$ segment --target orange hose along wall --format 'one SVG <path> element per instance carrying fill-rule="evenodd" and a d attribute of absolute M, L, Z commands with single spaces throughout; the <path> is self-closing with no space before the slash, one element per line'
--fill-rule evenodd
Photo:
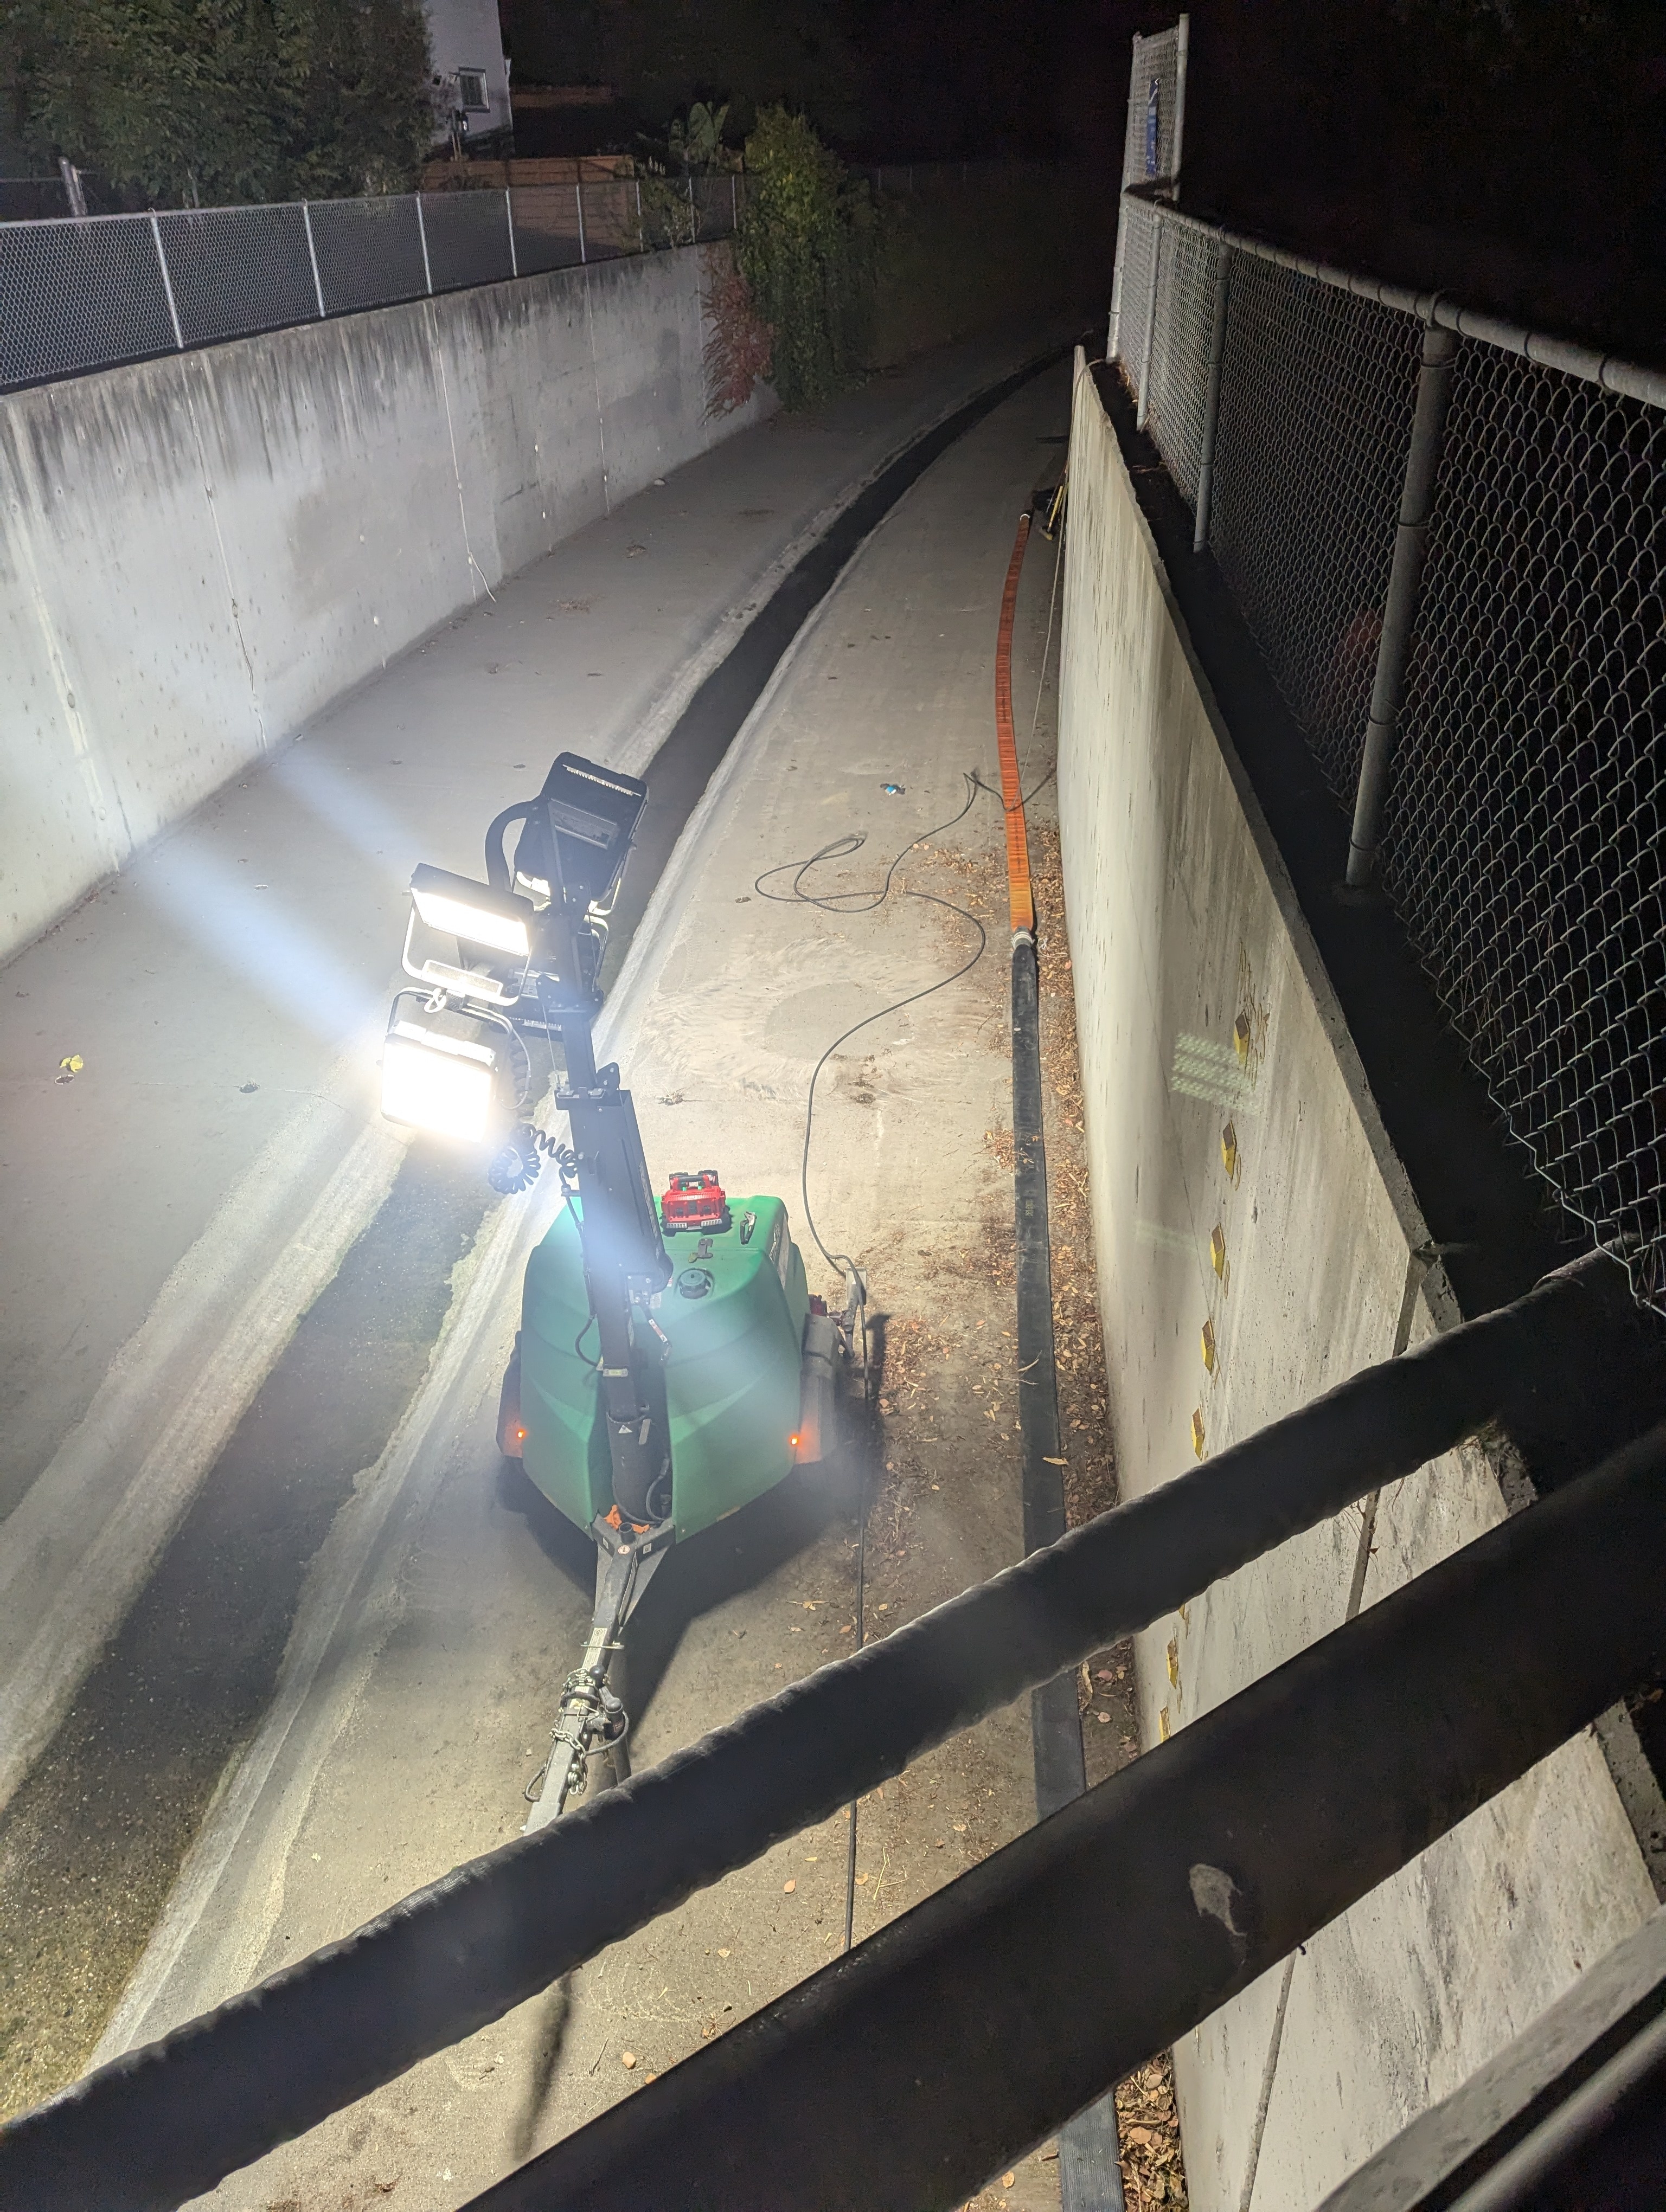
<path fill-rule="evenodd" d="M 1006 834 L 1011 926 L 1013 934 L 1034 933 L 1035 917 L 1025 823 L 1012 718 L 1011 669 L 1012 643 L 1018 592 L 1031 524 L 1029 512 L 1020 517 L 1004 587 L 999 621 L 995 672 L 995 714 Z"/>

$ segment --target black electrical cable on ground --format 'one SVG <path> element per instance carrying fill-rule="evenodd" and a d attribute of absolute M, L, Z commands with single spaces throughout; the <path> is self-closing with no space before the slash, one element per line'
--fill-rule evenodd
<path fill-rule="evenodd" d="M 862 1328 L 862 1434 L 859 1462 L 858 1531 L 854 1636 L 856 1650 L 864 1648 L 866 1565 L 872 1412 L 869 1403 L 866 1278 L 849 1255 L 830 1253 L 819 1233 L 809 1198 L 808 1178 L 817 1088 L 824 1067 L 844 1043 L 861 1030 L 933 994 L 969 973 L 987 950 L 987 930 L 976 915 L 951 900 L 905 885 L 902 895 L 939 906 L 966 921 L 976 933 L 977 945 L 970 957 L 954 971 L 860 1019 L 836 1037 L 818 1057 L 807 1088 L 800 1176 L 800 1194 L 806 1228 L 824 1261 L 847 1278 L 852 1302 L 848 1310 Z M 878 889 L 815 894 L 804 888 L 806 876 L 818 865 L 853 856 L 867 842 L 862 833 L 847 832 L 804 860 L 769 868 L 754 880 L 755 893 L 775 902 L 809 905 L 832 915 L 860 915 L 878 911 L 892 894 L 897 871 L 908 854 L 963 821 L 985 786 L 973 770 L 963 773 L 967 787 L 966 800 L 954 816 L 915 836 L 895 854 Z M 844 1951 L 852 1949 L 860 1803 L 854 1799 L 848 1809 Z M 788 891 L 767 890 L 770 879 L 791 871 L 793 880 Z"/>
<path fill-rule="evenodd" d="M 948 820 L 916 836 L 895 855 L 879 890 L 814 894 L 803 889 L 805 877 L 819 864 L 853 856 L 867 842 L 862 833 L 846 833 L 801 861 L 783 863 L 765 871 L 755 879 L 754 892 L 775 902 L 811 905 L 831 915 L 860 915 L 877 911 L 891 895 L 897 872 L 909 853 L 959 823 L 970 811 L 982 786 L 975 772 L 963 772 L 968 792 L 964 805 Z M 807 1091 L 800 1186 L 806 1228 L 824 1261 L 843 1275 L 857 1271 L 848 1255 L 830 1253 L 818 1231 L 808 1195 L 808 1173 L 818 1083 L 828 1061 L 848 1039 L 864 1029 L 948 987 L 976 967 L 987 947 L 987 930 L 976 915 L 951 900 L 905 885 L 902 895 L 936 905 L 967 921 L 977 935 L 976 950 L 956 970 L 863 1018 L 833 1040 L 815 1064 Z M 790 872 L 793 879 L 789 891 L 766 890 L 769 878 Z"/>

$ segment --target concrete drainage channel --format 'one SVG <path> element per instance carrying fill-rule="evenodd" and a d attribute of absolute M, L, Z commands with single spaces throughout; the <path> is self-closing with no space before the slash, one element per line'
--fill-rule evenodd
<path fill-rule="evenodd" d="M 269 1704 L 313 1557 L 363 1470 L 376 1464 L 426 1366 L 449 1309 L 451 1269 L 472 1248 L 491 1200 L 473 1172 L 417 1146 L 402 1168 L 391 1195 L 301 1323 L 198 1492 L 146 1589 L 82 1688 L 58 1736 L 0 1816 L 0 1884 L 8 1937 L 0 1965 L 6 2035 L 0 2054 L 0 2109 L 33 2102 L 80 2070 L 144 1945 L 176 1874 L 222 1780 Z M 862 489 L 787 575 L 691 699 L 648 771 L 653 797 L 613 929 L 607 978 L 611 982 L 684 824 L 788 646 L 863 540 L 936 458 L 1061 355 L 1054 349 L 984 390 L 913 441 Z"/>

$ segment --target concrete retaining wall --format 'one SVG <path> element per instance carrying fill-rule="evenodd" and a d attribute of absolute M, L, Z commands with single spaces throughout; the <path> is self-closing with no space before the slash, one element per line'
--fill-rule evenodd
<path fill-rule="evenodd" d="M 714 423 L 705 417 L 701 270 L 720 246 L 631 258 L 306 326 L 0 398 L 0 957 L 32 939 L 143 843 L 407 646 L 605 508 L 759 416 L 769 395 Z"/>
<path fill-rule="evenodd" d="M 1083 1066 L 1099 1280 L 1122 1495 L 1138 1497 L 1193 1463 L 1195 1419 L 1205 1453 L 1219 1449 L 1392 1351 L 1412 1251 L 1427 1234 L 1378 1121 L 1342 1020 L 1257 807 L 1192 653 L 1095 386 L 1079 358 L 1071 447 L 1059 775 L 1063 860 Z M 1300 2212 L 1426 2106 L 1452 2090 L 1655 1907 L 1642 1858 L 1595 1740 L 1588 1734 L 1566 1747 L 1317 1938 L 1296 1961 L 1253 2198 L 1267 2212 Z M 1138 1640 L 1138 1672 L 1146 1742 L 1183 1726 L 1342 1621 L 1360 1523 L 1353 1511 L 1219 1585 Z M 1283 1970 L 1277 1970 L 1213 2018 L 1175 2053 L 1191 2201 L 1199 2212 L 1238 2212 Z M 1371 1603 L 1502 1518 L 1504 1506 L 1487 1461 L 1467 1449 L 1438 1462 L 1385 1498 L 1364 1597 Z M 1433 1291 L 1417 1307 L 1413 1342 L 1456 1317 Z"/>

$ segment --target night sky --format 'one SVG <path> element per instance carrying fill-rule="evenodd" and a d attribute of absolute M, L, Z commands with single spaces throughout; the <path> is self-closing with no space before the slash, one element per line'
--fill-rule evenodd
<path fill-rule="evenodd" d="M 1340 261 L 1413 283 L 1429 283 L 1657 358 L 1666 325 L 1666 10 L 1651 0 L 1200 0 L 1194 7 L 1184 198 L 1194 208 Z M 519 82 L 611 83 L 621 104 L 561 125 L 624 146 L 697 96 L 730 98 L 732 136 L 769 99 L 800 106 L 846 156 L 865 161 L 1061 155 L 1114 167 L 1120 154 L 1131 33 L 1172 21 L 1170 10 L 1115 0 L 502 0 L 505 35 Z M 522 150 L 599 150 L 568 140 Z"/>

